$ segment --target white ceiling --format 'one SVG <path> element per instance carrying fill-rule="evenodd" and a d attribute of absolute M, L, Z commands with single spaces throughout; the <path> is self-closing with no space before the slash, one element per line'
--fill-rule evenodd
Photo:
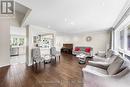
<path fill-rule="evenodd" d="M 29 19 L 28 23 L 31 24 L 49 28 L 55 30 L 59 32 L 70 33 L 77 33 L 95 31 L 105 30 L 110 28 L 113 24 L 121 11 L 127 0 L 18 0 L 20 1 L 27 6 L 32 9 L 32 13 L 31 11 Z"/>

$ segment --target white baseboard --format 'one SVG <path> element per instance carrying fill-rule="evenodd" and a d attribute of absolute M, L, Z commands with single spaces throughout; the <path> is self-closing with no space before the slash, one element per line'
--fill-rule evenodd
<path fill-rule="evenodd" d="M 1 67 L 10 66 L 10 64 L 3 64 L 5 65 L 0 65 L 0 69 Z"/>

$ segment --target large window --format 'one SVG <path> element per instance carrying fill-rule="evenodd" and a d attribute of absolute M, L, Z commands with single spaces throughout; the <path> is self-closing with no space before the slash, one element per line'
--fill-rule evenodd
<path fill-rule="evenodd" d="M 120 33 L 120 48 L 123 49 L 124 49 L 124 30 L 121 30 Z"/>
<path fill-rule="evenodd" d="M 123 57 L 129 56 L 129 60 L 130 58 L 130 15 L 127 15 L 127 18 L 123 19 L 122 21 L 123 21 L 114 31 L 114 49 L 115 51 L 120 53 Z"/>
<path fill-rule="evenodd" d="M 130 56 L 130 24 L 129 26 L 130 22 L 129 24 L 125 25 L 122 27 L 118 28 L 118 30 L 115 30 L 115 38 L 114 36 L 115 40 L 115 44 L 114 42 L 115 45 L 114 49 L 122 55 L 125 56 L 125 55 Z"/>

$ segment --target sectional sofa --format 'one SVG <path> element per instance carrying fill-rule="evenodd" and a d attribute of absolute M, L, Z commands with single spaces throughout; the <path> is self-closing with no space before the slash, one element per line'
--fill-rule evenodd
<path fill-rule="evenodd" d="M 105 64 L 103 64 L 104 62 L 95 61 L 95 63 L 93 62 L 94 63 L 89 62 L 90 64 L 89 63 L 86 67 L 82 69 L 83 73 L 83 87 L 129 87 L 130 85 L 130 65 L 128 61 L 126 61 L 126 59 L 118 55 L 114 55 L 116 54 L 113 55 L 109 57 L 113 57 L 114 59 L 111 63 Z M 110 60 L 113 58 L 109 58 Z"/>
<path fill-rule="evenodd" d="M 91 47 L 85 47 L 81 46 L 78 46 L 74 47 L 72 54 L 75 55 L 83 53 L 87 55 L 89 56 L 87 57 L 92 57 L 93 55 L 93 48 Z"/>

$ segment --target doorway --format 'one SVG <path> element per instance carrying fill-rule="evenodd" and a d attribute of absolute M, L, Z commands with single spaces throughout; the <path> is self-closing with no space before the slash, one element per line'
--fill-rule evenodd
<path fill-rule="evenodd" d="M 11 26 L 10 29 L 10 64 L 12 65 L 20 63 L 26 63 L 26 29 L 24 28 L 17 27 Z"/>

